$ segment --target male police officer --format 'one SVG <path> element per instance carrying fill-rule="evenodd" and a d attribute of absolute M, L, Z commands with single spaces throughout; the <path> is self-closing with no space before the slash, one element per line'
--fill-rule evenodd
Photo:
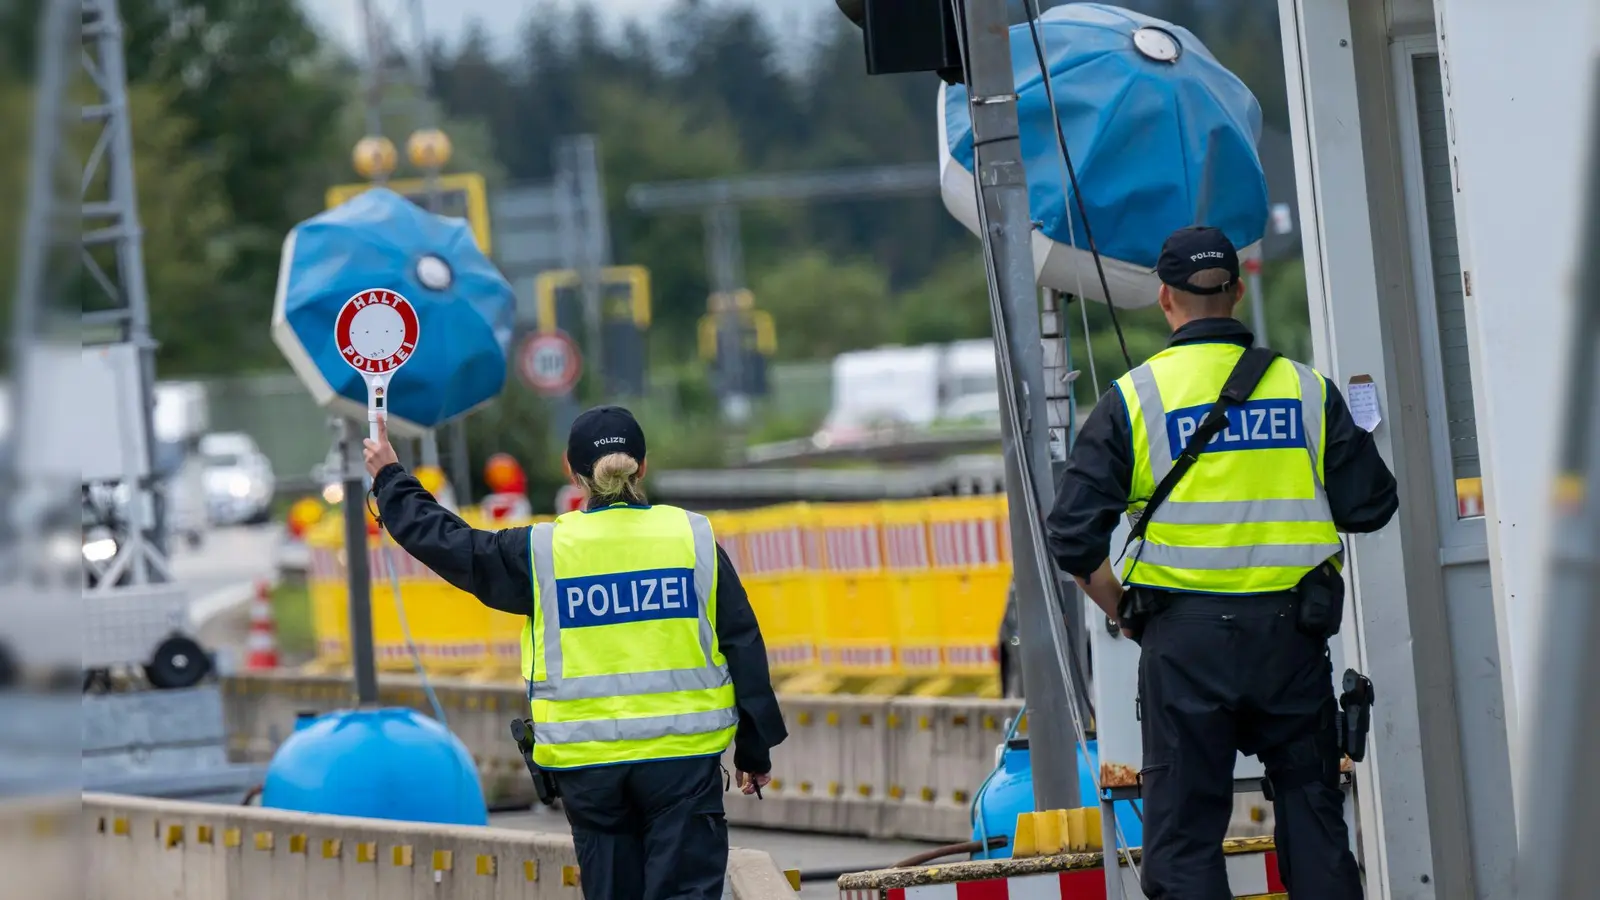
<path fill-rule="evenodd" d="M 592 900 L 717 900 L 722 897 L 728 849 L 720 758 L 732 740 L 742 791 L 752 793 L 768 782 L 771 749 L 787 736 L 768 673 L 764 644 L 747 596 L 705 517 L 674 507 L 648 504 L 642 489 L 646 451 L 644 435 L 633 415 L 619 407 L 597 407 L 579 416 L 572 427 L 564 460 L 569 475 L 585 494 L 585 508 L 549 523 L 492 532 L 475 530 L 439 505 L 398 463 L 384 435 L 367 443 L 367 463 L 386 528 L 402 548 L 449 582 L 492 608 L 526 617 L 522 637 L 523 670 L 532 712 L 534 762 L 552 773 L 574 834 L 584 894 Z"/>
<path fill-rule="evenodd" d="M 1362 893 L 1344 819 L 1328 639 L 1337 629 L 1343 597 L 1341 532 L 1372 532 L 1386 525 L 1398 507 L 1395 482 L 1368 433 L 1357 427 L 1335 385 L 1309 367 L 1252 348 L 1253 335 L 1231 315 L 1243 295 L 1236 249 L 1218 229 L 1194 226 L 1172 234 L 1159 258 L 1160 306 L 1175 332 L 1168 347 L 1117 381 L 1082 427 L 1046 526 L 1053 555 L 1103 611 L 1139 642 L 1145 832 L 1143 887 L 1150 900 L 1225 900 L 1232 897 L 1220 848 L 1229 822 L 1236 752 L 1258 755 L 1267 772 L 1275 808 L 1279 867 L 1295 900 L 1352 900 Z M 1108 555 L 1112 533 L 1124 512 L 1135 521 L 1134 540 L 1124 549 L 1119 578 Z M 1225 427 L 1183 459 L 1214 405 Z"/>

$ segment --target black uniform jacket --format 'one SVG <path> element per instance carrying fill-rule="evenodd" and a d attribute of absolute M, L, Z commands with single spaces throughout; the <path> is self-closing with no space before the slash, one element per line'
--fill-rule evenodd
<path fill-rule="evenodd" d="M 1109 557 L 1111 539 L 1119 518 L 1127 512 L 1133 466 L 1132 439 L 1127 405 L 1115 383 L 1098 402 L 1079 433 L 1058 487 L 1056 502 L 1046 521 L 1047 541 L 1053 556 L 1067 573 L 1086 579 Z M 1329 380 L 1325 408 L 1325 484 L 1335 526 L 1344 533 L 1366 533 L 1380 530 L 1398 509 L 1397 485 L 1370 434 L 1355 424 L 1343 396 Z M 1250 347 L 1255 340 L 1246 325 L 1234 319 L 1213 318 L 1190 321 L 1175 332 L 1168 346 L 1221 342 Z"/>
<path fill-rule="evenodd" d="M 402 467 L 393 463 L 379 472 L 373 483 L 380 515 L 387 531 L 405 551 L 455 587 L 473 595 L 490 608 L 521 616 L 532 615 L 533 590 L 528 526 L 494 531 L 476 530 L 441 505 Z M 770 750 L 788 736 L 770 678 L 764 642 L 752 606 L 731 563 L 719 545 L 717 552 L 716 634 L 734 685 L 739 716 L 734 748 L 735 766 L 744 771 L 763 775 L 771 770 Z"/>

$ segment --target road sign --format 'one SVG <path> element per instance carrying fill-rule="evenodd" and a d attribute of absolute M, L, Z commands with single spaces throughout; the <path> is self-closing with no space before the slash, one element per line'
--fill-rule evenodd
<path fill-rule="evenodd" d="M 544 395 L 558 395 L 568 393 L 577 383 L 582 367 L 581 357 L 577 346 L 563 331 L 530 335 L 525 341 L 519 355 L 519 371 L 528 387 Z"/>
<path fill-rule="evenodd" d="M 582 491 L 571 484 L 565 484 L 557 491 L 554 503 L 555 512 L 558 515 L 579 510 L 582 506 L 583 498 Z"/>
<path fill-rule="evenodd" d="M 526 495 L 519 493 L 504 492 L 488 494 L 479 508 L 489 522 L 498 523 L 513 520 L 526 519 L 532 515 L 531 505 Z"/>
<path fill-rule="evenodd" d="M 385 411 L 387 387 L 390 375 L 400 368 L 416 350 L 420 336 L 419 318 L 410 302 L 398 292 L 381 288 L 361 291 L 349 298 L 341 309 L 335 323 L 335 338 L 341 357 L 364 377 L 368 388 L 368 415 L 370 438 L 378 440 L 378 424 Z"/>
<path fill-rule="evenodd" d="M 467 220 L 479 249 L 486 255 L 491 253 L 491 222 L 487 202 L 484 176 L 476 173 L 440 175 L 436 182 L 439 214 Z M 427 180 L 422 179 L 401 179 L 388 181 L 384 186 L 424 209 L 428 209 L 429 195 Z M 370 182 L 332 186 L 327 190 L 325 200 L 328 208 L 332 209 L 374 187 Z"/>

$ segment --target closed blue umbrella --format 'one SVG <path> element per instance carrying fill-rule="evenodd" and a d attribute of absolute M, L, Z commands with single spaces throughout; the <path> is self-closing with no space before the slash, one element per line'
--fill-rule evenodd
<path fill-rule="evenodd" d="M 1260 104 L 1242 81 L 1221 65 L 1189 30 L 1160 20 L 1103 3 L 1077 3 L 1051 8 L 1036 22 L 1062 131 L 1077 172 L 1077 181 L 1116 306 L 1133 307 L 1153 304 L 1158 283 L 1152 273 L 1163 241 L 1175 229 L 1201 222 L 1221 228 L 1246 255 L 1257 254 L 1270 212 L 1265 178 L 1257 150 L 1261 129 Z M 1081 216 L 1061 156 L 1037 55 L 1027 23 L 1011 27 L 1012 60 L 1017 86 L 1021 146 L 1029 188 L 1036 276 L 1041 285 L 1104 302 Z M 941 176 L 946 207 L 975 234 L 979 231 L 976 198 L 972 182 L 973 143 L 966 88 L 941 85 L 939 102 Z"/>
<path fill-rule="evenodd" d="M 359 292 L 382 288 L 405 296 L 419 315 L 420 335 L 417 350 L 391 378 L 389 389 L 390 429 L 398 436 L 413 436 L 451 420 L 496 397 L 505 384 L 515 300 L 511 286 L 477 246 L 467 221 L 435 215 L 388 189 L 375 188 L 297 225 L 285 240 L 273 316 L 273 339 L 320 405 L 357 419 L 365 416 L 367 393 L 364 379 L 342 359 L 335 342 L 335 322 L 346 301 Z"/>

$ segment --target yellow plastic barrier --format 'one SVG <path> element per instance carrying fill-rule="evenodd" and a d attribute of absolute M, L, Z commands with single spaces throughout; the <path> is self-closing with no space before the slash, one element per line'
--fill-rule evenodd
<path fill-rule="evenodd" d="M 812 690 L 834 691 L 852 679 L 877 679 L 848 689 L 895 692 L 905 689 L 907 679 L 921 682 L 920 693 L 987 692 L 998 670 L 998 633 L 1011 573 L 1006 504 L 1002 497 L 982 496 L 868 504 L 799 504 L 711 514 L 714 530 L 745 586 L 762 628 L 774 675 L 801 679 Z M 393 598 L 390 560 L 398 574 L 406 619 L 424 665 L 433 672 L 514 678 L 519 670 L 522 618 L 486 609 L 428 571 L 384 537 L 370 540 L 375 651 L 380 668 L 400 672 L 413 666 Z M 320 667 L 329 668 L 348 664 L 349 644 L 341 521 L 335 514 L 309 531 L 311 605 Z M 480 525 L 476 510 L 466 510 L 463 517 Z M 503 521 L 497 527 L 529 524 Z"/>
<path fill-rule="evenodd" d="M 922 502 L 884 503 L 880 505 L 886 580 L 897 624 L 895 648 L 897 667 L 902 674 L 914 677 L 935 677 L 942 674 L 941 649 L 944 642 L 938 595 L 937 576 L 931 566 L 931 549 L 928 537 L 929 506 Z"/>
<path fill-rule="evenodd" d="M 820 634 L 819 599 L 815 578 L 816 552 L 809 545 L 810 508 L 804 504 L 786 505 L 718 516 L 713 519 L 713 530 L 730 554 L 738 553 L 733 561 L 750 598 L 760 624 L 772 671 L 783 677 L 815 668 L 819 660 L 817 641 Z"/>
<path fill-rule="evenodd" d="M 899 674 L 894 652 L 899 640 L 896 606 L 891 599 L 883 558 L 881 504 L 831 504 L 815 506 L 812 513 L 815 530 L 821 539 L 823 570 L 820 574 L 821 616 L 818 638 L 822 669 L 838 675 L 875 676 Z"/>
<path fill-rule="evenodd" d="M 935 500 L 927 503 L 932 566 L 936 574 L 937 614 L 942 628 L 941 667 L 946 674 L 967 675 L 988 675 L 998 672 L 998 636 L 1011 574 L 1004 498 L 977 496 Z"/>

